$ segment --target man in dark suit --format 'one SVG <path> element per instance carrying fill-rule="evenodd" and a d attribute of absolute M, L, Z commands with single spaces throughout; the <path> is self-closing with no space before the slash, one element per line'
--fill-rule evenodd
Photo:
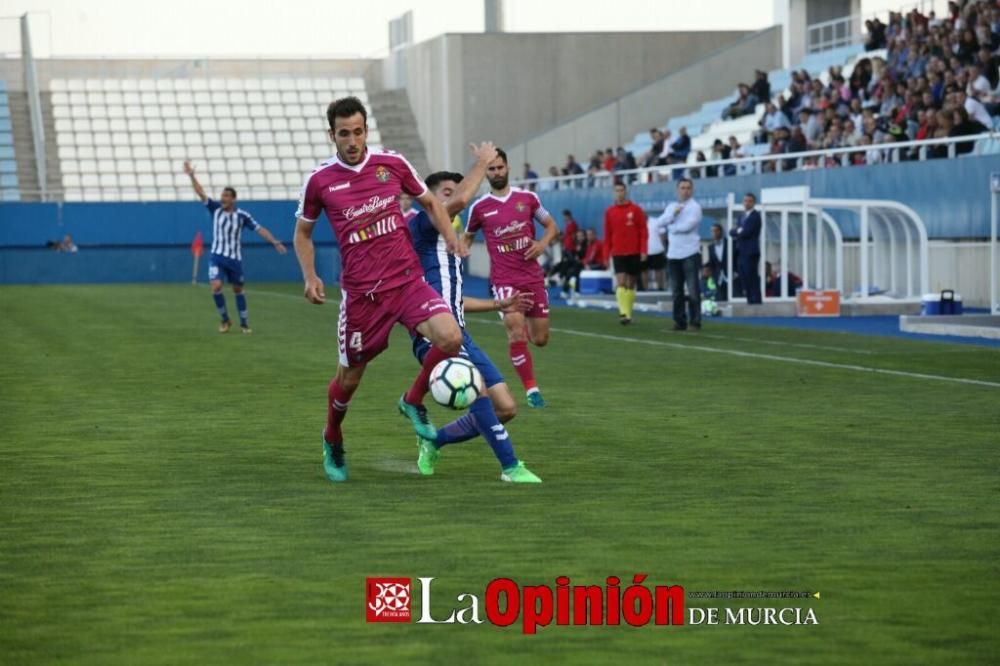
<path fill-rule="evenodd" d="M 755 210 L 756 198 L 752 193 L 747 193 L 744 197 L 743 201 L 745 212 L 740 218 L 736 227 L 729 231 L 734 240 L 734 249 L 738 258 L 738 269 L 747 299 L 748 304 L 758 304 L 762 303 L 759 272 L 760 250 L 759 239 L 762 225 L 760 213 Z"/>
<path fill-rule="evenodd" d="M 712 238 L 708 246 L 708 261 L 707 265 L 710 269 L 712 277 L 717 287 L 716 301 L 727 301 L 729 288 L 728 269 L 727 265 L 728 259 L 728 244 L 725 238 L 722 226 L 716 223 L 711 226 Z"/>

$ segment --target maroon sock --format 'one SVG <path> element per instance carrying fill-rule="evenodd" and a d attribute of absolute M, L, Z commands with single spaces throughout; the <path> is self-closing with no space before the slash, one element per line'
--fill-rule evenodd
<path fill-rule="evenodd" d="M 422 405 L 424 397 L 429 389 L 429 377 L 434 367 L 443 360 L 454 356 L 457 354 L 448 354 L 432 346 L 425 356 L 421 369 L 412 385 L 405 395 L 404 400 L 411 405 Z"/>
<path fill-rule="evenodd" d="M 328 390 L 328 412 L 327 423 L 324 433 L 324 440 L 330 444 L 343 444 L 343 437 L 341 429 L 341 424 L 345 418 L 351 396 L 348 392 L 341 388 L 334 379 L 330 382 Z"/>
<path fill-rule="evenodd" d="M 527 341 L 511 342 L 509 348 L 511 361 L 526 390 L 537 388 L 537 384 L 534 377 L 532 357 L 528 349 L 528 345 Z"/>

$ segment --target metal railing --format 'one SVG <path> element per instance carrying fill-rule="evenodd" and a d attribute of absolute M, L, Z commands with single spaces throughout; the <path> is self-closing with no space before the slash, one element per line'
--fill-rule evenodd
<path fill-rule="evenodd" d="M 611 172 L 603 171 L 592 174 L 584 174 L 513 181 L 520 185 L 535 185 L 536 191 L 568 188 L 607 187 L 619 179 L 632 183 L 647 183 L 674 180 L 676 175 L 691 178 L 714 178 L 809 169 L 833 168 L 824 165 L 826 158 L 834 158 L 840 167 L 852 166 L 851 157 L 860 153 L 866 157 L 866 164 L 935 159 L 927 155 L 929 147 L 946 146 L 946 158 L 957 157 L 957 144 L 974 143 L 971 155 L 992 154 L 988 143 L 997 141 L 996 152 L 1000 153 L 1000 130 L 975 135 L 910 141 L 812 150 L 803 152 L 770 154 L 701 162 L 671 164 Z M 715 167 L 715 176 L 710 176 L 707 169 Z M 818 162 L 814 165 L 805 162 L 814 158 Z M 879 157 L 877 162 L 870 161 L 875 154 Z"/>
<path fill-rule="evenodd" d="M 887 24 L 888 11 L 906 13 L 915 8 L 925 15 L 936 8 L 934 0 L 918 0 L 891 10 L 886 10 L 864 14 L 855 14 L 813 24 L 807 26 L 806 54 L 810 54 L 861 43 L 867 38 L 867 32 L 864 25 L 865 20 L 878 18 Z"/>

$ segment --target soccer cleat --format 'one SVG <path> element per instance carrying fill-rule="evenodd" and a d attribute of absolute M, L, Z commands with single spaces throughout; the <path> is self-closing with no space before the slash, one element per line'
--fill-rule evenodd
<path fill-rule="evenodd" d="M 434 474 L 434 467 L 440 456 L 439 450 L 435 445 L 433 441 L 418 436 L 417 440 L 417 444 L 419 451 L 417 462 L 417 468 L 421 474 L 429 476 Z"/>
<path fill-rule="evenodd" d="M 398 406 L 399 412 L 411 422 L 417 435 L 423 438 L 434 441 L 437 437 L 437 431 L 433 424 L 430 422 L 426 408 L 422 405 L 412 405 L 406 402 L 405 394 L 399 399 Z"/>
<path fill-rule="evenodd" d="M 624 316 L 620 318 L 620 324 L 624 326 L 628 326 L 632 323 L 632 319 L 626 316 Z"/>
<path fill-rule="evenodd" d="M 252 334 L 252 331 L 249 326 L 247 326 L 241 325 L 241 333 L 244 334 Z"/>
<path fill-rule="evenodd" d="M 340 458 L 340 465 L 336 465 L 335 455 L 333 451 L 332 445 L 328 444 L 324 438 L 323 445 L 323 461 L 324 471 L 328 479 L 333 482 L 345 482 L 348 478 L 348 468 L 342 454 Z"/>
<path fill-rule="evenodd" d="M 231 328 L 231 321 L 227 319 L 222 321 L 219 328 L 219 333 L 228 333 Z"/>
<path fill-rule="evenodd" d="M 533 408 L 545 408 L 546 403 L 539 389 L 535 388 L 527 392 L 527 397 L 528 405 Z"/>
<path fill-rule="evenodd" d="M 526 468 L 523 461 L 519 461 L 515 466 L 503 469 L 500 479 L 501 481 L 513 483 L 542 483 L 542 480 L 536 475 Z"/>
<path fill-rule="evenodd" d="M 687 326 L 685 325 L 675 323 L 672 328 L 673 331 L 683 331 L 687 330 Z"/>

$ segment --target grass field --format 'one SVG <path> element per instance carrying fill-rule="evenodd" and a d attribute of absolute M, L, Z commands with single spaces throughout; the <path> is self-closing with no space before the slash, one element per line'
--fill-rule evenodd
<path fill-rule="evenodd" d="M 546 482 L 536 487 L 502 485 L 489 448 L 479 441 L 447 448 L 434 478 L 416 476 L 414 439 L 393 404 L 416 370 L 404 332 L 373 365 L 354 401 L 345 428 L 352 480 L 336 487 L 322 477 L 320 442 L 326 385 L 336 363 L 335 306 L 308 306 L 295 285 L 256 285 L 249 293 L 254 336 L 219 336 L 206 289 L 179 286 L 3 287 L 0 298 L 0 664 L 530 664 L 759 664 L 983 664 L 1000 662 L 1000 641 L 993 616 L 1000 556 L 1000 349 L 707 323 L 705 335 L 666 333 L 667 320 L 646 318 L 623 330 L 609 314 L 556 309 L 551 346 L 535 353 L 535 365 L 550 406 L 539 413 L 523 407 L 510 429 L 518 453 Z M 481 593 L 492 578 L 509 575 L 523 585 L 551 582 L 563 573 L 580 585 L 647 572 L 649 584 L 679 584 L 690 590 L 816 590 L 822 597 L 794 604 L 815 609 L 817 626 L 549 627 L 530 637 L 513 627 L 364 623 L 365 575 L 435 576 L 434 599 L 444 614 L 460 592 Z M 500 325 L 485 315 L 470 318 L 470 331 L 514 382 Z M 689 606 L 787 605 L 688 599 Z M 924 375 L 980 380 L 980 384 L 941 380 Z M 434 410 L 439 426 L 450 415 Z"/>

